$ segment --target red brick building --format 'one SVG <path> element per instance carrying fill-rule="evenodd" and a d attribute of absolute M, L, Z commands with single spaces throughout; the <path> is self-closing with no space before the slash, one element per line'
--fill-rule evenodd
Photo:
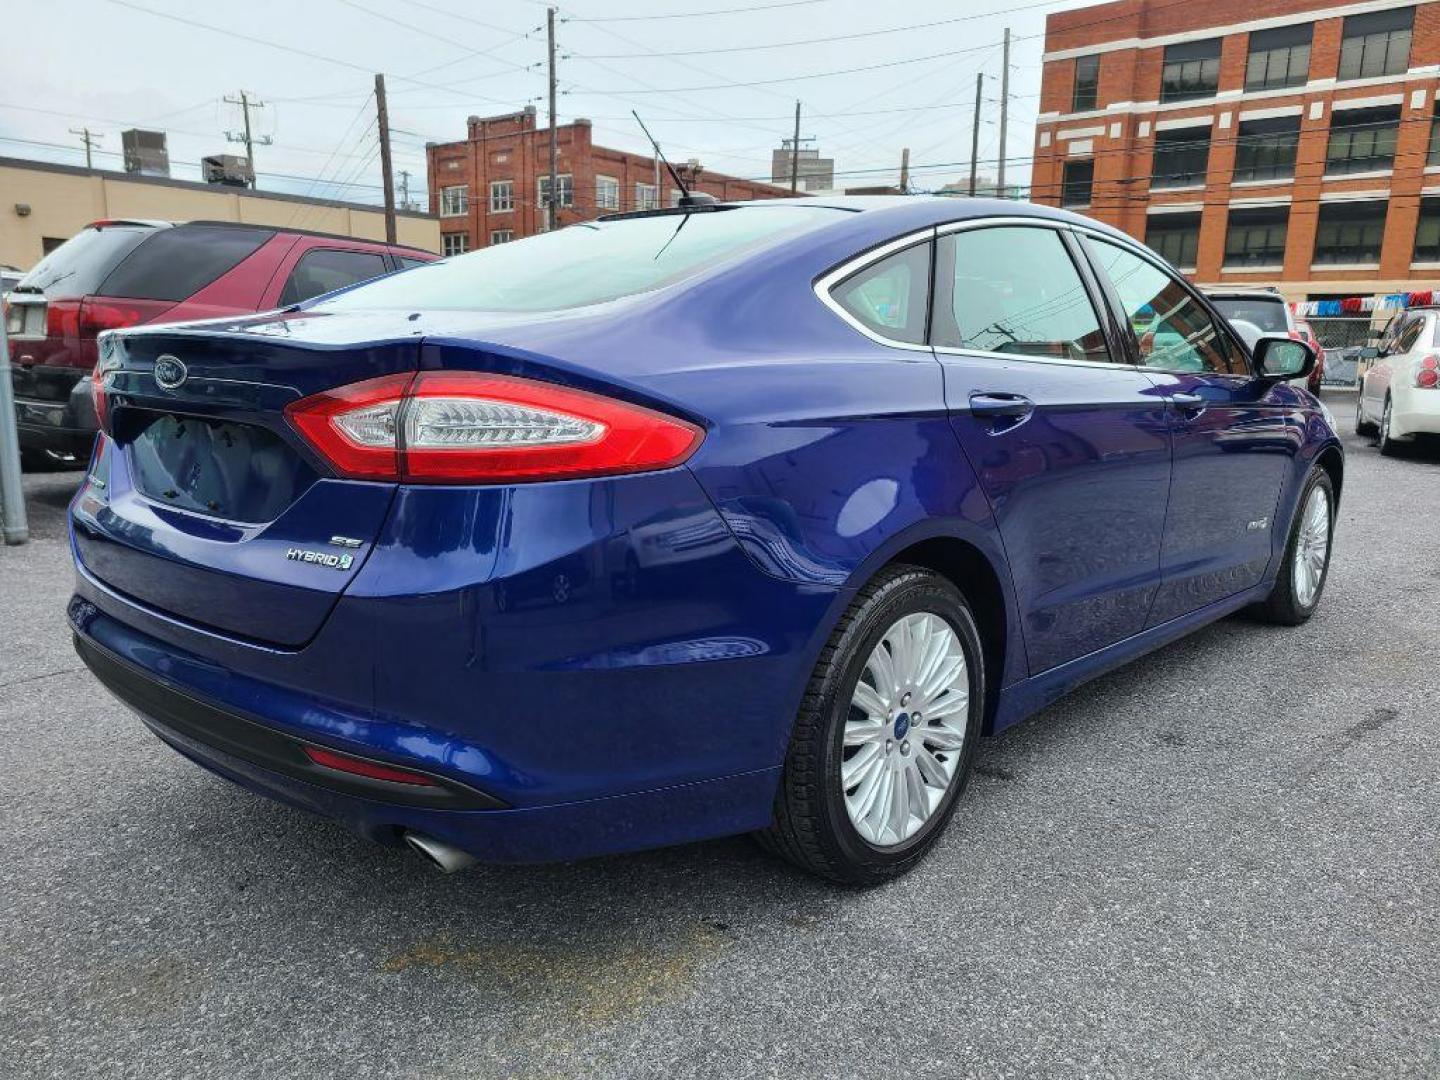
<path fill-rule="evenodd" d="M 549 175 L 549 131 L 538 124 L 534 106 L 517 113 L 493 117 L 470 117 L 465 141 L 426 145 L 430 211 L 440 217 L 443 253 L 449 254 L 529 236 L 546 230 L 545 212 Z M 654 158 L 593 145 L 589 120 L 580 119 L 557 128 L 559 205 L 558 226 L 605 214 L 674 204 L 680 193 L 662 164 L 657 178 Z M 790 197 L 789 188 L 708 172 L 695 163 L 672 162 L 691 190 L 711 193 L 722 201 Z"/>
<path fill-rule="evenodd" d="M 1379 294 L 1433 286 L 1440 277 L 1440 135 L 1435 126 L 1440 91 L 1440 3 L 1435 0 L 1295 0 L 1180 2 L 1173 0 L 1121 0 L 1048 16 L 1032 184 L 1034 201 L 1071 207 L 1122 228 L 1161 251 L 1202 283 L 1277 284 L 1291 300 L 1322 296 Z"/>

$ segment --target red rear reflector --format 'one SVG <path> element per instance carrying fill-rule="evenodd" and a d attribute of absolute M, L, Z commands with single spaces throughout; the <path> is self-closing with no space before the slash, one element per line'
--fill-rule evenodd
<path fill-rule="evenodd" d="M 314 763 L 333 770 L 378 780 L 421 786 L 436 786 L 434 781 L 424 775 L 313 746 L 303 746 L 304 752 Z"/>
<path fill-rule="evenodd" d="M 309 444 L 343 476 L 425 483 L 492 483 L 603 476 L 668 468 L 686 461 L 704 436 L 700 427 L 653 410 L 592 393 L 534 380 L 475 372 L 430 372 L 371 380 L 313 396 L 287 407 L 287 415 Z"/>

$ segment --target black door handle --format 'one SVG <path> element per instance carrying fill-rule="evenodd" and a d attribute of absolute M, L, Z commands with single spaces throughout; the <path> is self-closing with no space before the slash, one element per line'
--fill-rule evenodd
<path fill-rule="evenodd" d="M 1170 396 L 1171 403 L 1181 412 L 1190 416 L 1194 416 L 1204 411 L 1207 405 L 1206 399 L 1200 395 L 1186 392 L 1177 392 Z"/>
<path fill-rule="evenodd" d="M 1019 419 L 1028 416 L 1035 408 L 1034 402 L 1023 395 L 1004 393 L 977 393 L 970 396 L 969 401 L 971 412 L 977 415 L 1010 419 Z"/>

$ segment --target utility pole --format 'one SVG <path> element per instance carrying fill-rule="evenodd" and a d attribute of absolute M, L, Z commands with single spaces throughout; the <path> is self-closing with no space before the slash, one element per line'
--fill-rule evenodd
<path fill-rule="evenodd" d="M 792 143 L 790 188 L 792 195 L 796 194 L 798 189 L 798 166 L 800 142 L 801 103 L 797 99 L 795 109 L 794 137 Z"/>
<path fill-rule="evenodd" d="M 557 224 L 559 195 L 558 188 L 558 149 L 556 119 L 556 99 L 557 89 L 555 23 L 556 9 L 551 7 L 547 9 L 548 66 L 549 71 L 548 88 L 549 110 L 549 196 L 547 202 L 548 230 L 554 230 Z"/>
<path fill-rule="evenodd" d="M 997 195 L 1002 198 L 1006 197 L 1006 171 L 1008 112 L 1008 92 L 1010 68 L 1010 48 L 1011 32 L 1007 27 L 1004 32 L 1002 62 L 999 142 L 997 176 Z"/>
<path fill-rule="evenodd" d="M 236 97 L 226 96 L 222 99 L 227 103 L 240 106 L 243 118 L 243 132 L 224 132 L 228 142 L 243 143 L 246 149 L 246 158 L 250 169 L 249 188 L 256 188 L 255 165 L 253 146 L 257 143 L 262 146 L 271 145 L 274 139 L 268 135 L 256 139 L 252 137 L 250 118 L 250 110 L 266 107 L 264 102 L 251 98 L 246 91 L 241 90 Z"/>
<path fill-rule="evenodd" d="M 100 133 L 92 133 L 88 126 L 77 129 L 69 129 L 70 133 L 80 136 L 84 145 L 86 160 L 86 167 L 88 171 L 93 168 L 92 159 L 92 148 L 98 145 L 104 136 Z"/>
<path fill-rule="evenodd" d="M 908 147 L 902 148 L 902 154 L 900 172 L 900 190 L 901 194 L 909 194 L 909 169 L 910 151 Z"/>
<path fill-rule="evenodd" d="M 0 533 L 5 544 L 14 545 L 25 543 L 28 539 L 28 526 L 22 486 L 20 452 L 18 442 L 17 417 L 13 394 L 9 361 L 9 351 L 4 318 L 0 316 Z"/>
<path fill-rule="evenodd" d="M 394 194 L 391 150 L 385 82 L 383 72 L 375 75 L 375 92 L 377 108 L 377 122 L 383 185 L 386 243 L 396 244 L 396 212 Z"/>
<path fill-rule="evenodd" d="M 969 183 L 969 197 L 975 197 L 977 190 L 977 176 L 979 139 L 983 86 L 983 73 L 977 73 L 976 86 L 975 106 L 972 125 L 972 156 Z"/>
<path fill-rule="evenodd" d="M 410 173 L 407 169 L 399 171 L 400 183 L 400 201 L 399 205 L 400 209 L 407 211 L 414 210 L 410 200 L 409 183 Z"/>

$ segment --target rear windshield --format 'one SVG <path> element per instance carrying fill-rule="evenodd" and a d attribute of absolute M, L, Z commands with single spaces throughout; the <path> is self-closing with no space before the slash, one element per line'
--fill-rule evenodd
<path fill-rule="evenodd" d="M 317 305 L 317 310 L 354 310 L 388 308 L 525 312 L 574 308 L 650 291 L 693 275 L 723 259 L 829 223 L 839 211 L 824 207 L 753 205 L 720 210 L 579 224 L 516 242 L 495 245 L 365 284 Z"/>
<path fill-rule="evenodd" d="M 99 286 L 115 267 L 144 240 L 160 230 L 147 226 L 109 225 L 101 227 L 88 227 L 64 243 L 39 262 L 20 282 L 18 289 L 45 293 L 48 297 L 77 297 L 95 293 Z"/>
<path fill-rule="evenodd" d="M 104 296 L 171 301 L 184 300 L 232 269 L 275 235 L 274 230 L 200 225 L 184 225 L 175 228 L 158 231 L 121 261 L 97 289 L 87 290 Z"/>
<path fill-rule="evenodd" d="M 1289 328 L 1287 320 L 1285 302 L 1278 296 L 1273 299 L 1261 297 L 1246 297 L 1212 298 L 1214 305 L 1229 320 L 1243 320 L 1256 326 L 1263 332 L 1287 332 Z"/>

